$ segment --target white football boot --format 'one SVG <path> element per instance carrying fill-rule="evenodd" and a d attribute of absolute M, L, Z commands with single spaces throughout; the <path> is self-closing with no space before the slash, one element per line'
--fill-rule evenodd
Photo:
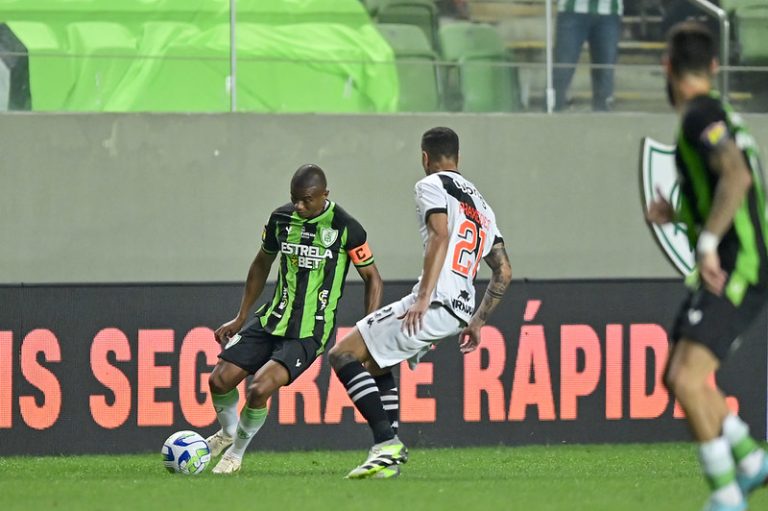
<path fill-rule="evenodd" d="M 216 466 L 213 468 L 212 473 L 217 474 L 232 474 L 237 472 L 240 470 L 242 462 L 242 458 L 238 457 L 227 450 L 221 458 Z"/>
<path fill-rule="evenodd" d="M 223 430 L 220 430 L 215 433 L 206 439 L 212 457 L 218 457 L 234 442 L 234 438 L 224 434 Z"/>

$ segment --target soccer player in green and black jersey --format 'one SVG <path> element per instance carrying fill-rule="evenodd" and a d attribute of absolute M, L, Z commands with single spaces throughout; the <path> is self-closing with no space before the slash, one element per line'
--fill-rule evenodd
<path fill-rule="evenodd" d="M 674 343 L 665 372 L 665 383 L 684 409 L 694 438 L 698 442 L 702 469 L 712 491 L 705 511 L 739 511 L 747 509 L 746 497 L 765 482 L 768 475 L 768 457 L 749 434 L 749 428 L 737 415 L 729 411 L 722 393 L 708 384 L 709 379 L 727 357 L 736 340 L 760 313 L 768 300 L 768 234 L 765 203 L 765 192 L 757 148 L 739 116 L 712 91 L 711 85 L 716 68 L 715 41 L 706 28 L 695 22 L 684 22 L 672 28 L 668 37 L 668 53 L 665 60 L 669 98 L 682 118 L 676 153 L 681 202 L 677 212 L 665 198 L 659 196 L 650 206 L 646 219 L 657 224 L 680 221 L 686 226 L 691 245 L 696 248 L 697 268 L 690 280 L 691 292 L 679 313 L 671 336 Z"/>
<path fill-rule="evenodd" d="M 266 420 L 268 398 L 282 386 L 290 384 L 324 351 L 335 327 L 336 309 L 342 294 L 349 265 L 353 263 L 364 282 L 366 314 L 377 310 L 381 299 L 382 282 L 367 242 L 367 235 L 361 224 L 338 205 L 329 200 L 325 175 L 317 165 L 304 165 L 297 170 L 291 181 L 291 202 L 274 210 L 262 234 L 263 244 L 250 267 L 239 311 L 236 317 L 216 330 L 216 337 L 225 346 L 209 380 L 211 395 L 221 429 L 207 439 L 214 457 L 226 450 L 213 473 L 233 473 L 240 469 L 243 455 L 250 441 Z M 249 311 L 261 294 L 271 267 L 279 255 L 278 281 L 272 299 L 258 310 L 255 316 L 246 323 Z M 248 393 L 247 405 L 238 418 L 237 407 L 239 397 L 236 386 L 249 374 L 254 374 Z"/>

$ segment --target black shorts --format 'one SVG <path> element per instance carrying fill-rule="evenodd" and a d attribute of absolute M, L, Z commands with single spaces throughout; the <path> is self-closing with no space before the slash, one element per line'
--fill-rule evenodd
<path fill-rule="evenodd" d="M 750 287 L 747 291 L 741 304 L 737 306 L 724 296 L 717 296 L 703 288 L 692 291 L 681 307 L 675 322 L 672 334 L 673 343 L 683 338 L 702 344 L 710 349 L 719 360 L 724 360 L 732 349 L 737 338 L 745 332 L 763 309 L 764 305 L 768 302 L 768 290 Z"/>
<path fill-rule="evenodd" d="M 316 359 L 320 344 L 314 338 L 297 339 L 275 336 L 263 329 L 259 317 L 254 317 L 243 328 L 239 333 L 232 337 L 218 357 L 241 368 L 251 374 L 255 373 L 270 360 L 274 360 L 284 366 L 288 370 L 291 383 L 308 368 Z"/>

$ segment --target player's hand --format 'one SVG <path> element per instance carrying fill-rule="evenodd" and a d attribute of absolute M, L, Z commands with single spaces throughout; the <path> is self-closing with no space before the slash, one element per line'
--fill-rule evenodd
<path fill-rule="evenodd" d="M 722 294 L 728 275 L 721 267 L 718 253 L 715 251 L 699 255 L 698 263 L 700 276 L 705 286 L 709 291 L 718 296 Z"/>
<path fill-rule="evenodd" d="M 647 212 L 646 213 L 646 220 L 650 223 L 661 225 L 674 221 L 675 210 L 671 204 L 662 194 L 661 190 L 657 186 L 656 191 L 656 197 L 651 203 Z"/>
<path fill-rule="evenodd" d="M 418 298 L 417 300 L 399 319 L 404 320 L 401 326 L 401 330 L 412 336 L 416 335 L 423 327 L 423 318 L 429 307 L 429 298 Z"/>
<path fill-rule="evenodd" d="M 470 321 L 469 325 L 463 329 L 459 335 L 459 346 L 461 353 L 466 354 L 472 352 L 479 346 L 481 339 L 481 329 L 482 325 L 474 323 Z"/>
<path fill-rule="evenodd" d="M 229 338 L 238 333 L 246 319 L 244 318 L 237 317 L 220 326 L 219 328 L 215 330 L 215 336 L 218 342 L 223 346 L 229 341 Z"/>

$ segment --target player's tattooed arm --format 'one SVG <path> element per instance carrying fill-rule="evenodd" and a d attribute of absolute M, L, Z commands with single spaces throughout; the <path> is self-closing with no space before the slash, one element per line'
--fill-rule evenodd
<path fill-rule="evenodd" d="M 745 199 L 752 182 L 752 176 L 742 152 L 734 140 L 727 138 L 714 147 L 710 155 L 710 165 L 720 175 L 715 189 L 710 211 L 697 243 L 697 254 L 699 273 L 704 284 L 709 291 L 717 295 L 723 292 L 728 276 L 722 268 L 717 249 L 719 242 L 732 224 L 736 212 Z"/>
<path fill-rule="evenodd" d="M 736 212 L 743 201 L 752 183 L 752 176 L 743 153 L 734 140 L 728 139 L 713 149 L 710 158 L 710 163 L 713 170 L 719 174 L 720 178 L 715 190 L 711 210 L 705 225 L 705 229 L 721 238 L 730 227 Z"/>
<path fill-rule="evenodd" d="M 484 296 L 479 306 L 470 320 L 469 324 L 461 333 L 459 339 L 460 350 L 464 353 L 472 352 L 480 344 L 480 330 L 500 302 L 511 280 L 512 275 L 510 262 L 503 243 L 499 242 L 494 245 L 485 260 L 493 272 Z"/>
<path fill-rule="evenodd" d="M 485 259 L 492 271 L 491 279 L 486 291 L 483 299 L 475 314 L 478 320 L 485 324 L 488 318 L 500 301 L 504 294 L 508 286 L 511 279 L 511 266 L 503 243 L 497 243 L 492 248 L 489 254 Z"/>

